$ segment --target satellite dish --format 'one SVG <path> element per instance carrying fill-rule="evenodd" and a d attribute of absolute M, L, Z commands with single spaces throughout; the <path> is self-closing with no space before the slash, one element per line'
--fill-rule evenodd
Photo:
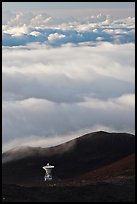
<path fill-rule="evenodd" d="M 54 167 L 54 166 L 49 164 L 48 162 L 47 165 L 42 167 L 46 172 L 44 178 L 45 181 L 50 180 L 52 180 L 52 177 L 51 172 Z"/>

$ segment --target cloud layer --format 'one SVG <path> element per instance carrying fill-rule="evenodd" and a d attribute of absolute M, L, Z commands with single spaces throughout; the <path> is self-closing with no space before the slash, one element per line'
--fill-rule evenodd
<path fill-rule="evenodd" d="M 14 46 L 25 45 L 29 43 L 38 42 L 55 47 L 63 45 L 65 43 L 74 43 L 76 44 L 84 42 L 100 42 L 104 41 L 111 42 L 115 44 L 135 42 L 135 17 L 130 17 L 122 19 L 114 19 L 108 15 L 104 15 L 100 14 L 96 16 L 90 16 L 81 20 L 73 17 L 69 17 L 64 19 L 60 18 L 55 18 L 48 15 L 44 12 L 42 13 L 28 12 L 24 13 L 20 12 L 12 13 L 5 14 L 5 18 L 3 20 L 3 46 Z"/>
<path fill-rule="evenodd" d="M 113 20 L 108 16 L 101 15 L 88 17 L 82 21 L 75 19 L 65 19 L 65 23 L 60 19 L 53 19 L 44 13 L 39 14 L 29 13 L 25 14 L 21 13 L 9 13 L 3 21 L 3 36 L 2 67 L 3 111 L 3 151 L 18 145 L 47 146 L 60 143 L 91 131 L 102 130 L 126 132 L 134 133 L 135 92 L 135 61 L 134 28 L 134 18 L 118 19 Z"/>

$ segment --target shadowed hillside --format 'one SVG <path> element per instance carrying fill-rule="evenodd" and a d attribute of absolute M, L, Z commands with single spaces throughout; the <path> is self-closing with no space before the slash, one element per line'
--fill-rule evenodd
<path fill-rule="evenodd" d="M 9 161 L 4 163 L 3 164 L 2 171 L 2 175 L 3 183 L 27 184 L 31 184 L 43 182 L 44 172 L 45 171 L 41 168 L 48 162 L 56 166 L 53 172 L 53 176 L 55 180 L 62 180 L 67 179 L 74 178 L 106 165 L 110 164 L 127 156 L 135 152 L 135 138 L 133 135 L 124 133 L 109 133 L 100 131 L 98 132 L 90 133 L 60 145 L 54 147 L 44 148 L 36 148 L 28 147 L 20 149 L 15 149 L 7 152 L 3 154 L 3 161 Z"/>

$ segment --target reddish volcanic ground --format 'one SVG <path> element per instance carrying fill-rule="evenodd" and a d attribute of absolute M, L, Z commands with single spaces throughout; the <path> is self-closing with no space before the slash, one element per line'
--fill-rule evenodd
<path fill-rule="evenodd" d="M 98 169 L 94 170 L 83 175 L 77 178 L 79 179 L 91 182 L 103 181 L 114 182 L 122 181 L 124 182 L 129 181 L 133 179 L 134 181 L 135 167 L 135 154 L 132 154 L 109 165 L 107 165 Z"/>

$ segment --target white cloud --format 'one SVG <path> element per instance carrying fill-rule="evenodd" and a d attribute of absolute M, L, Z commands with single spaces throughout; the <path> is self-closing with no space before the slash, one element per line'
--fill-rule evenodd
<path fill-rule="evenodd" d="M 100 40 L 98 41 L 105 39 L 102 37 L 97 37 L 96 39 L 97 41 Z"/>
<path fill-rule="evenodd" d="M 109 43 L 103 43 L 96 47 L 90 47 L 86 46 L 80 47 L 73 47 L 65 46 L 61 48 L 55 49 L 50 48 L 50 49 L 41 48 L 29 50 L 20 49 L 16 48 L 9 51 L 6 49 L 3 50 L 3 72 L 21 73 L 25 74 L 29 73 L 36 74 L 40 73 L 44 74 L 64 74 L 64 75 L 74 79 L 79 78 L 81 79 L 92 80 L 100 75 L 107 76 L 126 81 L 134 83 L 134 76 L 135 72 L 134 68 L 135 64 L 134 60 L 135 56 L 135 48 L 133 44 L 121 45 L 113 45 Z M 29 65 L 33 63 L 33 67 Z M 97 60 L 97 55 L 98 57 L 99 60 Z"/>
<path fill-rule="evenodd" d="M 85 102 L 79 103 L 83 106 L 90 108 L 94 108 L 106 110 L 108 109 L 111 110 L 111 109 L 116 111 L 120 111 L 123 110 L 127 111 L 127 109 L 132 110 L 130 109 L 134 110 L 135 102 L 135 95 L 133 94 L 127 94 L 123 95 L 119 96 L 121 97 L 114 98 L 110 98 L 106 100 L 102 100 L 95 98 L 93 98 L 85 97 Z"/>
<path fill-rule="evenodd" d="M 135 94 L 126 94 L 128 95 L 123 95 L 117 99 L 117 101 L 119 104 L 124 106 L 130 109 L 135 107 Z"/>
<path fill-rule="evenodd" d="M 66 36 L 61 34 L 55 33 L 54 34 L 50 34 L 48 37 L 48 40 L 52 40 L 64 38 Z"/>
<path fill-rule="evenodd" d="M 16 14 L 15 12 L 15 17 L 10 19 L 7 23 L 9 25 L 13 25 L 11 26 L 16 25 L 20 24 L 23 16 L 23 13 L 21 12 L 17 12 Z"/>
<path fill-rule="evenodd" d="M 19 27 L 20 26 L 12 27 L 11 27 L 5 31 L 4 32 L 4 33 L 11 34 L 13 36 L 20 36 L 24 34 L 28 34 L 28 29 L 26 25 L 25 24 L 21 26 Z"/>
<path fill-rule="evenodd" d="M 38 36 L 42 33 L 35 31 L 33 31 L 29 34 L 34 36 Z"/>
<path fill-rule="evenodd" d="M 51 17 L 47 17 L 47 14 L 41 15 L 43 14 L 39 14 L 37 15 L 33 18 L 31 19 L 30 24 L 32 27 L 43 28 L 45 27 L 43 26 L 47 26 L 49 22 L 50 22 L 52 18 Z"/>

